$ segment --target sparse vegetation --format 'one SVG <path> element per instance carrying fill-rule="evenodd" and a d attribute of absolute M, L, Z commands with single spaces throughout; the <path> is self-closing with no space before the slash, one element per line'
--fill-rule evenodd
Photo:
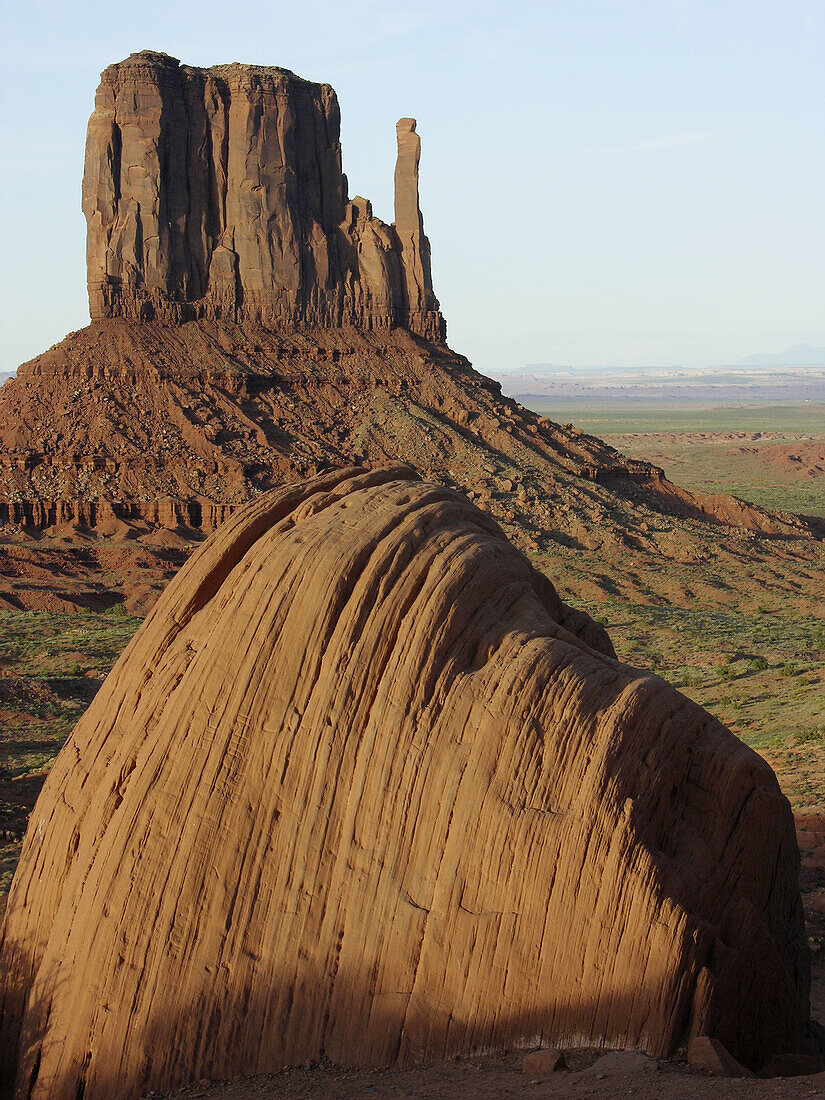
<path fill-rule="evenodd" d="M 768 613 L 764 608 L 715 611 L 647 605 L 613 599 L 585 604 L 587 612 L 610 619 L 610 634 L 621 660 L 636 668 L 651 668 L 716 716 L 740 738 L 768 758 L 795 809 L 821 813 L 825 802 L 825 656 L 817 643 L 822 626 L 820 618 L 799 616 L 791 609 Z"/>
<path fill-rule="evenodd" d="M 530 405 L 535 411 L 557 420 L 573 420 L 588 433 L 603 438 L 631 457 L 650 459 L 664 468 L 668 477 L 682 487 L 701 494 L 728 493 L 770 510 L 825 517 L 825 476 L 802 478 L 795 462 L 778 465 L 765 459 L 775 448 L 825 436 L 825 405 L 763 406 L 728 408 L 670 407 L 633 409 L 589 407 L 585 404 L 555 406 L 536 398 Z"/>
<path fill-rule="evenodd" d="M 30 812 L 46 775 L 69 733 L 93 698 L 99 686 L 141 621 L 125 614 L 125 610 L 114 615 L 84 614 L 62 614 L 0 610 L 0 896 L 8 891 Z"/>

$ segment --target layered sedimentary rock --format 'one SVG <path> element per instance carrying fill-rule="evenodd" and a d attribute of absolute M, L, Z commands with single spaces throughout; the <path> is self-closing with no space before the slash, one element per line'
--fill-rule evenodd
<path fill-rule="evenodd" d="M 490 519 L 458 494 L 393 468 L 340 471 L 263 496 L 230 518 L 174 579 L 63 748 L 34 810 L 8 904 L 0 949 L 5 1073 L 17 1076 L 20 1098 L 130 1097 L 197 1079 L 263 1072 L 324 1057 L 346 1065 L 428 1060 L 522 1044 L 615 1045 L 668 1054 L 692 1035 L 710 1035 L 750 1067 L 805 1045 L 807 966 L 792 815 L 769 767 L 707 714 L 662 681 L 618 664 L 603 628 L 568 608 Z"/>
<path fill-rule="evenodd" d="M 105 606 L 122 599 L 130 610 L 145 611 L 182 558 L 233 511 L 260 493 L 333 467 L 407 460 L 426 476 L 464 490 L 495 518 L 522 549 L 535 554 L 581 598 L 602 600 L 605 588 L 645 600 L 673 601 L 675 583 L 690 586 L 685 599 L 705 598 L 716 607 L 721 594 L 752 593 L 753 584 L 767 584 L 789 601 L 816 598 L 820 550 L 808 524 L 790 516 L 773 515 L 728 498 L 704 500 L 677 488 L 652 464 L 626 459 L 605 443 L 574 428 L 552 423 L 502 396 L 497 385 L 474 371 L 465 358 L 398 328 L 384 333 L 332 328 L 286 333 L 247 323 L 196 321 L 172 326 L 117 318 L 94 322 L 20 368 L 17 377 L 0 390 L 0 599 L 17 608 L 54 608 L 53 595 L 81 606 Z M 798 571 L 778 578 L 774 564 L 778 553 Z"/>
<path fill-rule="evenodd" d="M 403 118 L 397 124 L 398 157 L 395 172 L 395 230 L 401 246 L 402 267 L 405 279 L 406 298 L 412 313 L 428 315 L 439 308 L 433 292 L 429 240 L 425 237 L 419 201 L 418 180 L 421 145 L 414 118 Z"/>
<path fill-rule="evenodd" d="M 82 205 L 88 223 L 87 262 L 91 318 L 115 317 L 176 322 L 201 317 L 254 321 L 273 327 L 354 325 L 369 330 L 400 326 L 431 339 L 442 341 L 446 330 L 432 288 L 427 241 L 418 204 L 418 140 L 413 119 L 399 122 L 399 167 L 396 173 L 396 229 L 373 216 L 369 202 L 359 197 L 350 202 L 341 162 L 339 106 L 331 86 L 311 83 L 284 69 L 235 64 L 199 69 L 162 54 L 142 52 L 104 70 L 88 129 Z"/>
<path fill-rule="evenodd" d="M 276 485 L 345 464 L 409 460 L 422 473 L 468 491 L 528 550 L 565 554 L 565 569 L 582 573 L 581 595 L 602 595 L 601 574 L 574 552 L 604 546 L 602 566 L 644 597 L 671 597 L 672 571 L 656 582 L 662 560 L 717 562 L 718 577 L 698 583 L 717 591 L 759 569 L 776 583 L 765 553 L 740 535 L 727 538 L 722 556 L 713 526 L 719 522 L 765 536 L 795 540 L 786 556 L 816 558 L 818 549 L 797 544 L 821 533 L 812 522 L 766 513 L 732 500 L 702 500 L 671 485 L 651 463 L 629 460 L 601 441 L 529 413 L 445 346 L 418 197 L 419 140 L 413 118 L 398 121 L 394 225 L 376 219 L 366 198 L 349 199 L 340 159 L 338 105 L 332 88 L 302 80 L 284 69 L 236 65 L 194 69 L 161 54 L 139 53 L 104 71 L 89 129 L 83 203 L 86 212 L 91 324 L 25 365 L 0 391 L 0 595 L 12 606 L 37 607 L 41 591 L 17 552 L 6 554 L 4 539 L 25 543 L 25 558 L 61 552 L 64 539 L 119 541 L 118 565 L 103 571 L 132 609 L 146 606 L 170 562 L 146 566 L 149 543 L 170 528 L 183 553 L 235 508 Z M 99 586 L 98 551 L 88 558 L 90 585 Z M 73 580 L 71 598 L 98 600 L 91 588 L 83 597 Z M 141 565 L 128 564 L 134 547 Z"/>

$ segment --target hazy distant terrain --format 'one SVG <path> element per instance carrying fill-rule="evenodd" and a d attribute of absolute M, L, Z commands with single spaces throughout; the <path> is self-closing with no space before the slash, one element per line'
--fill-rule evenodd
<path fill-rule="evenodd" d="M 552 417 L 551 408 L 557 406 L 564 411 L 569 405 L 635 408 L 647 406 L 697 408 L 724 405 L 803 405 L 810 402 L 825 402 L 825 366 L 815 365 L 773 368 L 740 365 L 699 369 L 650 367 L 623 370 L 615 368 L 588 370 L 538 364 L 528 366 L 522 372 L 494 373 L 504 392 L 530 407 L 537 408 L 537 399 L 541 400 L 541 412 Z"/>
<path fill-rule="evenodd" d="M 811 365 L 825 366 L 825 348 L 801 344 L 782 352 L 765 354 L 754 354 L 746 357 L 739 361 L 739 366 L 798 366 Z"/>

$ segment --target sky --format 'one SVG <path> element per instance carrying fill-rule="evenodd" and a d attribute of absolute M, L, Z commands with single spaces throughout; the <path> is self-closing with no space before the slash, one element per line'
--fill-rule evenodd
<path fill-rule="evenodd" d="M 378 216 L 391 222 L 396 119 L 416 116 L 422 141 L 421 191 L 425 228 L 432 244 L 434 284 L 448 323 L 448 341 L 483 370 L 519 369 L 534 362 L 587 366 L 722 363 L 803 343 L 825 346 L 825 0 L 421 0 L 405 4 L 389 0 L 197 0 L 73 0 L 0 0 L 0 371 L 10 370 L 89 322 L 85 286 L 85 231 L 80 196 L 85 129 L 101 69 L 140 49 L 160 50 L 196 66 L 232 61 L 279 65 L 336 88 L 341 106 L 343 159 L 352 194 L 368 195 Z"/>

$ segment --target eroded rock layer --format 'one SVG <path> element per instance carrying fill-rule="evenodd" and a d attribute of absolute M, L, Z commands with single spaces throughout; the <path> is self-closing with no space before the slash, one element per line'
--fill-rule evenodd
<path fill-rule="evenodd" d="M 238 507 L 275 486 L 347 464 L 407 460 L 424 475 L 466 491 L 529 553 L 551 554 L 585 599 L 614 589 L 616 579 L 646 600 L 672 597 L 672 578 L 685 562 L 713 563 L 714 574 L 697 582 L 714 595 L 753 575 L 778 583 L 772 562 L 779 553 L 810 581 L 820 550 L 821 522 L 770 513 L 730 498 L 700 498 L 669 483 L 653 463 L 629 460 L 604 442 L 528 412 L 446 346 L 417 191 L 420 145 L 414 118 L 398 120 L 394 225 L 379 221 L 365 198 L 350 199 L 342 168 L 335 92 L 281 69 L 236 64 L 199 69 L 146 50 L 104 70 L 89 125 L 83 190 L 92 324 L 26 364 L 0 390 L 0 605 L 21 608 L 92 607 L 122 599 L 130 610 L 146 610 L 176 562 Z M 790 599 L 800 590 L 796 580 L 781 581 Z M 68 549 L 74 556 L 69 572 L 60 567 Z M 600 552 L 598 567 L 578 551 Z M 723 546 L 713 528 L 729 527 Z M 696 591 L 693 569 L 685 585 Z"/>
<path fill-rule="evenodd" d="M 61 751 L 33 813 L 8 905 L 0 949 L 5 1073 L 18 1075 L 18 1096 L 55 1100 L 137 1095 L 197 1079 L 263 1072 L 324 1057 L 343 1064 L 389 1064 L 534 1043 L 630 1046 L 666 1055 L 690 1035 L 711 1035 L 750 1067 L 803 1046 L 807 1012 L 807 959 L 798 889 L 798 857 L 790 809 L 767 765 L 706 713 L 658 679 L 618 664 L 603 628 L 561 604 L 553 588 L 466 497 L 398 468 L 339 471 L 264 495 L 230 517 L 176 576 Z"/>
<path fill-rule="evenodd" d="M 358 196 L 350 202 L 341 162 L 339 106 L 334 90 L 327 84 L 313 84 L 282 68 L 231 64 L 204 69 L 183 65 L 167 55 L 144 51 L 104 70 L 88 128 L 82 204 L 87 221 L 87 265 L 91 319 L 113 317 L 174 322 L 200 317 L 260 322 L 270 327 L 355 325 L 368 330 L 400 326 L 437 341 L 443 340 L 446 330 L 432 288 L 429 249 L 418 204 L 418 164 L 420 145 L 412 118 L 401 120 L 398 129 L 399 159 L 395 177 L 398 230 L 373 216 L 370 202 Z"/>

